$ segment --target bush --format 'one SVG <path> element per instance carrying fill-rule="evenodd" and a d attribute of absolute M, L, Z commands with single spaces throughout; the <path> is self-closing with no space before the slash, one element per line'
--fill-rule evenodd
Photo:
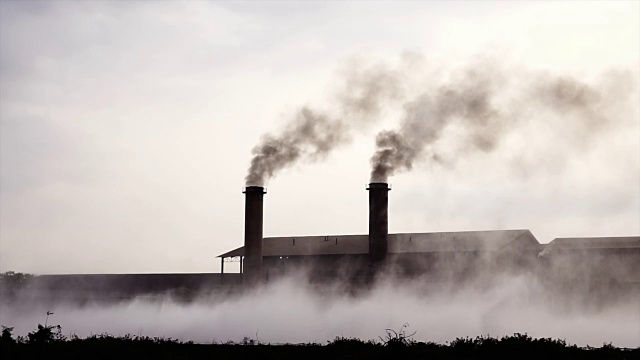
<path fill-rule="evenodd" d="M 62 335 L 60 325 L 55 325 L 45 326 L 38 324 L 37 330 L 33 331 L 27 335 L 29 345 L 30 344 L 46 344 L 56 342 L 63 342 L 67 340 L 66 336 Z"/>

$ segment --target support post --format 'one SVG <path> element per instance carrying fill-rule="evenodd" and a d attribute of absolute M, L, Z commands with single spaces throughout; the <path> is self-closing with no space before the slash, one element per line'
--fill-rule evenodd
<path fill-rule="evenodd" d="M 221 285 L 225 282 L 223 280 L 224 274 L 224 257 L 221 257 L 221 270 L 220 283 Z"/>

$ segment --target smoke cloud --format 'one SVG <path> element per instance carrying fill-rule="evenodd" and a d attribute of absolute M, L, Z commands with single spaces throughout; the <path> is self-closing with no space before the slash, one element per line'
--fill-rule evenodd
<path fill-rule="evenodd" d="M 253 157 L 245 180 L 247 185 L 262 185 L 281 171 L 297 163 L 311 163 L 325 159 L 333 150 L 351 141 L 354 133 L 367 131 L 380 120 L 386 107 L 401 105 L 401 117 L 397 129 L 380 131 L 375 138 L 376 149 L 371 159 L 371 182 L 385 182 L 394 174 L 412 170 L 417 163 L 423 161 L 441 165 L 452 166 L 462 157 L 475 152 L 486 153 L 498 150 L 505 135 L 532 121 L 543 124 L 553 122 L 550 127 L 570 140 L 570 145 L 583 145 L 589 138 L 620 118 L 612 109 L 626 101 L 635 90 L 629 74 L 611 72 L 603 82 L 592 84 L 568 76 L 511 69 L 492 60 L 476 61 L 461 69 L 449 71 L 435 71 L 427 75 L 428 63 L 417 54 L 406 53 L 396 68 L 381 62 L 371 65 L 353 59 L 339 72 L 340 86 L 332 102 L 335 106 L 323 111 L 309 106 L 300 107 L 279 132 L 264 134 L 252 151 Z M 538 143 L 531 146 L 544 146 Z"/>
<path fill-rule="evenodd" d="M 567 122 L 554 127 L 571 141 L 588 139 L 613 121 L 620 120 L 608 112 L 614 103 L 629 97 L 632 87 L 622 85 L 629 84 L 631 78 L 609 79 L 609 83 L 618 83 L 615 87 L 619 92 L 613 97 L 604 94 L 605 84 L 594 86 L 566 76 L 552 76 L 545 74 L 510 73 L 494 65 L 475 65 L 462 72 L 459 79 L 453 79 L 427 89 L 404 106 L 404 114 L 397 129 L 381 131 L 376 138 L 376 150 L 371 159 L 371 182 L 387 182 L 389 177 L 397 173 L 411 170 L 418 160 L 428 160 L 438 164 L 454 164 L 459 157 L 470 152 L 491 152 L 498 148 L 504 135 L 531 120 L 543 123 L 551 119 Z M 454 149 L 440 149 L 437 144 L 454 132 L 446 132 L 451 127 L 461 128 L 465 135 L 462 144 L 457 144 Z M 441 150 L 446 150 L 449 156 L 442 155 Z M 537 147 L 543 144 L 530 144 Z"/>
<path fill-rule="evenodd" d="M 444 86 L 437 90 L 435 94 L 425 93 L 404 106 L 405 114 L 399 129 L 395 131 L 386 130 L 379 133 L 376 138 L 376 145 L 377 149 L 371 161 L 373 166 L 371 177 L 372 182 L 386 182 L 388 177 L 398 171 L 411 170 L 416 159 L 423 156 L 425 149 L 439 139 L 444 129 L 450 122 L 455 120 L 464 121 L 469 130 L 473 133 L 473 144 L 479 149 L 489 151 L 495 147 L 499 129 L 499 111 L 492 105 L 491 100 L 495 86 L 490 78 L 484 77 L 480 74 L 471 73 L 468 79 L 462 84 Z M 432 158 L 437 161 L 438 157 L 435 153 Z"/>
<path fill-rule="evenodd" d="M 247 185 L 263 185 L 266 179 L 273 177 L 277 172 L 303 158 L 308 161 L 314 161 L 322 158 L 328 154 L 333 148 L 347 139 L 347 133 L 344 123 L 336 119 L 330 119 L 324 114 L 316 112 L 304 106 L 296 114 L 292 121 L 280 135 L 276 136 L 268 134 L 263 137 L 260 143 L 253 151 L 254 156 L 246 180 Z"/>
<path fill-rule="evenodd" d="M 299 162 L 314 162 L 323 159 L 337 147 L 350 142 L 354 129 L 365 130 L 377 120 L 381 111 L 385 104 L 402 98 L 403 92 L 401 88 L 403 72 L 401 69 L 393 69 L 382 63 L 367 66 L 357 61 L 352 61 L 339 73 L 343 82 L 336 96 L 337 115 L 331 115 L 331 111 L 323 111 L 306 106 L 301 107 L 278 134 L 265 134 L 253 149 L 251 164 L 245 179 L 247 185 L 263 185 L 269 179 L 276 176 L 278 172 Z"/>

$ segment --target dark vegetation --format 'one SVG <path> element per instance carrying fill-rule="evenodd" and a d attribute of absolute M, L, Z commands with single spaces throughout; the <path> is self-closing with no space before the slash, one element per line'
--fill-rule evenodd
<path fill-rule="evenodd" d="M 499 338 L 484 336 L 473 338 L 459 338 L 445 344 L 413 340 L 414 334 L 406 334 L 404 325 L 399 332 L 388 328 L 385 336 L 376 340 L 362 340 L 355 338 L 338 337 L 325 344 L 314 343 L 300 344 L 264 344 L 247 336 L 237 343 L 230 341 L 224 343 L 196 344 L 175 339 L 143 336 L 99 334 L 81 338 L 75 335 L 64 336 L 60 325 L 40 325 L 26 336 L 12 336 L 13 328 L 3 326 L 0 341 L 0 354 L 2 359 L 87 359 L 110 359 L 120 357 L 143 359 L 236 359 L 240 358 L 285 359 L 459 359 L 640 359 L 640 348 L 624 349 L 605 344 L 600 348 L 571 346 L 564 341 L 547 338 L 535 339 L 525 334 L 516 334 Z"/>

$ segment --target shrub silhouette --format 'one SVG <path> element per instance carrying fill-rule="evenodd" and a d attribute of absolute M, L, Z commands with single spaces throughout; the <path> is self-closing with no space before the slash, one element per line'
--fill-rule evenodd
<path fill-rule="evenodd" d="M 0 345 L 5 346 L 14 345 L 16 342 L 15 338 L 14 340 L 12 334 L 14 328 L 12 327 L 2 326 L 2 330 L 0 338 Z"/>
<path fill-rule="evenodd" d="M 604 343 L 601 348 L 569 346 L 565 340 L 556 340 L 548 338 L 535 339 L 524 332 L 498 338 L 485 336 L 458 338 L 448 344 L 418 342 L 412 338 L 416 333 L 406 334 L 407 324 L 403 325 L 400 330 L 385 329 L 386 337 L 379 337 L 380 341 L 366 340 L 350 337 L 337 337 L 323 345 L 316 343 L 302 344 L 266 345 L 246 336 L 238 342 L 207 344 L 196 344 L 169 338 L 132 335 L 116 336 L 106 333 L 81 338 L 75 335 L 64 336 L 60 325 L 39 325 L 26 336 L 14 339 L 12 327 L 3 326 L 0 338 L 0 359 L 62 358 L 80 358 L 113 359 L 127 353 L 127 357 L 172 359 L 201 358 L 205 359 L 216 358 L 228 359 L 239 358 L 290 359 L 385 359 L 408 358 L 458 359 L 603 359 L 625 359 L 640 358 L 640 348 L 632 349 L 617 348 L 610 343 Z"/>
<path fill-rule="evenodd" d="M 56 325 L 44 326 L 39 323 L 36 331 L 30 332 L 27 336 L 29 344 L 44 344 L 56 342 L 63 342 L 67 340 L 66 336 L 62 335 L 60 325 Z"/>
<path fill-rule="evenodd" d="M 408 335 L 406 334 L 405 330 L 408 326 L 408 324 L 404 324 L 399 331 L 397 331 L 390 329 L 385 329 L 386 333 L 385 338 L 379 337 L 385 347 L 392 348 L 400 348 L 415 345 L 416 341 L 411 338 L 417 333 L 415 332 Z"/>

